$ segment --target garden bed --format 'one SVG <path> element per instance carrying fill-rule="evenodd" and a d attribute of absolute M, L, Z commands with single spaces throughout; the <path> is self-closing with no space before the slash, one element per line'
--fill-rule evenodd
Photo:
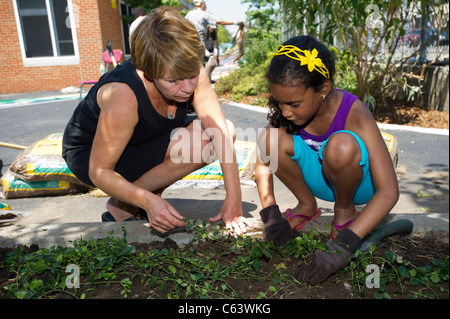
<path fill-rule="evenodd" d="M 48 298 L 52 299 L 71 298 L 107 299 L 116 298 L 141 299 L 292 299 L 324 299 L 424 298 L 449 299 L 448 279 L 449 275 L 448 264 L 448 232 L 429 233 L 390 237 L 366 254 L 358 253 L 347 268 L 333 275 L 317 287 L 299 283 L 293 276 L 299 264 L 304 263 L 314 250 L 325 247 L 326 235 L 313 232 L 304 233 L 283 247 L 276 247 L 257 238 L 248 236 L 235 238 L 224 235 L 217 225 L 213 231 L 202 225 L 194 227 L 195 241 L 186 245 L 179 246 L 169 238 L 162 242 L 147 244 L 129 244 L 126 239 L 126 229 L 122 236 L 114 237 L 112 233 L 107 238 L 98 240 L 77 240 L 72 247 L 54 247 L 50 249 L 40 249 L 36 246 L 0 249 L 0 299 L 11 298 Z M 367 277 L 366 269 L 367 265 L 377 265 L 380 275 L 379 288 L 368 288 L 366 283 Z M 68 265 L 76 265 L 80 275 L 79 289 L 72 279 Z"/>

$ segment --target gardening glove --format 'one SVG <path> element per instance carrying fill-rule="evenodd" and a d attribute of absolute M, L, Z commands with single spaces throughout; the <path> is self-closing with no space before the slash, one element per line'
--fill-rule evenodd
<path fill-rule="evenodd" d="M 261 210 L 260 214 L 263 224 L 264 222 L 263 233 L 263 238 L 268 241 L 273 241 L 275 245 L 279 246 L 283 245 L 290 240 L 298 236 L 298 232 L 291 228 L 290 224 L 286 219 L 282 218 L 280 210 L 278 205 L 272 205 Z"/>
<path fill-rule="evenodd" d="M 329 249 L 329 253 L 322 250 L 316 250 L 309 264 L 303 265 L 299 267 L 294 276 L 301 282 L 316 285 L 326 280 L 330 275 L 335 273 L 347 266 L 351 258 L 354 251 L 358 248 L 362 241 L 354 232 L 347 228 L 345 228 L 339 232 L 335 239 L 327 241 L 327 244 Z"/>

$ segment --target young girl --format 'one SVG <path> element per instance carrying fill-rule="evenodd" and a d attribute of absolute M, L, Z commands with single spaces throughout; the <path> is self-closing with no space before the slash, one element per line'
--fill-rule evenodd
<path fill-rule="evenodd" d="M 365 236 L 381 222 L 397 202 L 399 194 L 397 180 L 388 150 L 369 109 L 355 96 L 345 91 L 333 87 L 333 78 L 335 71 L 335 63 L 330 51 L 320 42 L 309 36 L 297 36 L 279 46 L 268 69 L 267 76 L 271 91 L 269 120 L 270 124 L 260 137 L 260 148 L 262 153 L 268 155 L 270 161 L 264 162 L 259 159 L 256 169 L 256 179 L 263 208 L 260 214 L 264 223 L 264 238 L 279 243 L 283 243 L 295 236 L 292 229 L 299 230 L 309 221 L 321 215 L 317 205 L 316 198 L 334 202 L 334 218 L 330 235 L 333 244 L 339 243 L 346 247 L 345 251 L 351 254 L 357 247 Z M 298 201 L 297 206 L 281 214 L 275 199 L 272 174 L 268 173 L 269 166 L 272 161 L 277 161 L 275 174 L 294 195 Z M 304 268 L 300 279 L 311 278 L 311 271 L 319 271 L 317 264 L 328 258 L 335 259 L 335 254 L 322 254 L 318 251 L 305 276 Z M 343 264 L 341 260 L 332 267 L 324 267 L 335 271 Z M 355 205 L 367 204 L 361 212 L 356 212 Z M 272 155 L 269 150 L 278 150 Z M 329 277 L 322 274 L 318 277 Z M 342 250 L 342 246 L 335 250 Z"/>

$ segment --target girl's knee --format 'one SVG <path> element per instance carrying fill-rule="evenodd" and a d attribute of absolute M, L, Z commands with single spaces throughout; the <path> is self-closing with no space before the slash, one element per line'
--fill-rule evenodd
<path fill-rule="evenodd" d="M 323 156 L 323 161 L 327 163 L 331 167 L 337 168 L 337 169 L 349 166 L 350 165 L 355 164 L 359 165 L 361 158 L 361 149 L 359 143 L 353 135 L 343 132 L 335 133 L 328 141 L 324 149 Z"/>

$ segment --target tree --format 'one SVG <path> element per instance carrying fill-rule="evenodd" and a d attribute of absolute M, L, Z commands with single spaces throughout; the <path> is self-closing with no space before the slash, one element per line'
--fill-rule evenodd
<path fill-rule="evenodd" d="M 268 54 L 273 53 L 279 43 L 281 36 L 280 30 L 281 26 L 281 22 L 273 17 L 277 12 L 277 8 L 279 8 L 277 0 L 242 0 L 242 3 L 250 3 L 249 8 L 246 14 L 246 19 L 249 24 L 249 28 L 245 54 L 243 58 L 244 63 L 250 67 L 255 67 L 257 68 L 265 65 L 268 58 Z"/>
<path fill-rule="evenodd" d="M 177 7 L 182 7 L 182 5 L 180 0 L 126 0 L 127 4 L 131 6 L 133 8 L 142 8 L 147 13 L 154 9 L 164 5 L 168 6 Z M 121 17 L 123 21 L 124 21 L 129 24 L 130 24 L 134 21 L 135 17 L 132 15 L 122 15 Z M 187 14 L 187 10 L 181 10 L 182 15 L 183 14 Z"/>
<path fill-rule="evenodd" d="M 233 37 L 233 36 L 225 26 L 221 25 L 217 25 L 217 27 L 218 39 L 219 43 L 228 43 L 232 41 Z"/>
<path fill-rule="evenodd" d="M 414 31 L 420 19 L 430 21 L 432 17 L 439 30 L 448 28 L 448 16 L 443 15 L 442 1 L 396 0 L 319 0 L 315 1 L 303 0 L 280 0 L 281 7 L 287 22 L 290 27 L 301 31 L 305 34 L 313 35 L 329 46 L 337 45 L 341 50 L 347 51 L 350 55 L 357 81 L 357 95 L 367 100 L 375 95 L 384 96 L 391 86 L 384 84 L 395 75 L 402 74 L 404 65 L 414 60 L 423 51 L 424 47 L 433 41 L 437 41 L 440 33 L 430 36 L 427 41 L 422 41 L 421 45 L 408 50 L 403 50 L 404 44 L 408 35 L 407 31 Z M 429 30 L 423 30 L 422 35 L 429 35 Z"/>
<path fill-rule="evenodd" d="M 164 5 L 175 7 L 182 7 L 181 1 L 179 0 L 127 0 L 127 4 L 134 8 L 139 7 L 143 8 L 147 13 L 151 11 L 151 10 L 161 6 Z"/>

